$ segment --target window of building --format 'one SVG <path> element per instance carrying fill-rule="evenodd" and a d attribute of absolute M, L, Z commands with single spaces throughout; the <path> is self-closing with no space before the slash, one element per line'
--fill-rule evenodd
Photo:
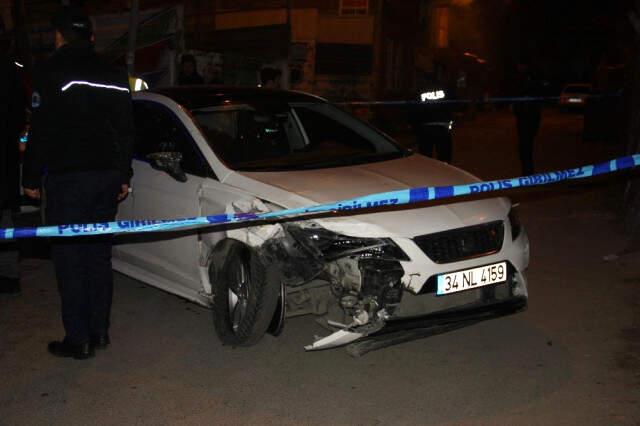
<path fill-rule="evenodd" d="M 449 46 L 449 15 L 450 11 L 448 7 L 438 7 L 434 9 L 433 19 L 435 32 L 434 36 L 435 42 L 435 47 L 440 48 L 445 48 Z"/>
<path fill-rule="evenodd" d="M 359 16 L 368 14 L 369 6 L 369 0 L 340 0 L 340 15 L 351 16 Z"/>
<path fill-rule="evenodd" d="M 322 43 L 316 44 L 316 74 L 329 75 L 366 75 L 371 74 L 373 66 L 373 45 Z"/>

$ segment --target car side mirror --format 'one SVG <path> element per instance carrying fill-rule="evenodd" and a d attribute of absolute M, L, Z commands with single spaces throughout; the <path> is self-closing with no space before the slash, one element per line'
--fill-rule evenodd
<path fill-rule="evenodd" d="M 165 172 L 175 179 L 180 182 L 186 182 L 188 179 L 180 164 L 183 155 L 179 152 L 156 152 L 147 155 L 146 157 L 149 161 L 152 168 Z"/>

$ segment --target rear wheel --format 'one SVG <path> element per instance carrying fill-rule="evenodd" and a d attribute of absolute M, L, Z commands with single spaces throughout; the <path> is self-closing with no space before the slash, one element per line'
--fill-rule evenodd
<path fill-rule="evenodd" d="M 278 275 L 268 273 L 266 268 L 255 251 L 239 242 L 232 241 L 226 253 L 226 258 L 220 271 L 214 279 L 214 326 L 217 334 L 223 344 L 237 346 L 249 346 L 258 342 L 268 329 L 274 316 L 280 292 L 280 282 L 274 278 Z"/>

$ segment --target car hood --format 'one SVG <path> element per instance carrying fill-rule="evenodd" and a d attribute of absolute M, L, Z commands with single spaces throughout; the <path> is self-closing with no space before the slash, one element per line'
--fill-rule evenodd
<path fill-rule="evenodd" d="M 285 208 L 294 208 L 326 203 L 377 193 L 417 187 L 453 185 L 476 182 L 477 178 L 457 168 L 421 155 L 415 154 L 401 159 L 360 165 L 312 170 L 272 172 L 233 172 L 225 179 L 225 183 L 247 191 L 261 199 Z M 428 207 L 360 214 L 349 217 L 336 217 L 319 219 L 321 225 L 336 232 L 352 236 L 371 237 L 409 237 L 491 221 L 505 219 L 510 207 L 510 202 L 502 197 L 482 200 L 437 205 Z"/>

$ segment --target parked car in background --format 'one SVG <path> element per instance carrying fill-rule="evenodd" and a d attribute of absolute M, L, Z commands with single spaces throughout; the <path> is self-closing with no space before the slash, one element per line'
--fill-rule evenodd
<path fill-rule="evenodd" d="M 348 216 L 333 215 L 249 226 L 231 226 L 193 231 L 122 236 L 114 250 L 114 269 L 169 292 L 213 308 L 213 324 L 222 343 L 239 346 L 255 344 L 266 332 L 278 335 L 287 317 L 311 314 L 322 316 L 331 334 L 312 343 L 306 349 L 322 349 L 342 345 L 384 330 L 387 326 L 407 327 L 426 315 L 443 312 L 451 318 L 477 310 L 490 317 L 497 304 L 515 312 L 527 306 L 528 239 L 508 198 L 491 198 L 397 210 L 391 200 L 376 202 L 389 208 Z M 438 186 L 477 182 L 476 178 L 460 169 L 404 149 L 387 136 L 319 97 L 296 92 L 259 89 L 180 87 L 133 94 L 136 140 L 132 194 L 121 205 L 119 216 L 124 219 L 143 220 L 189 217 L 222 213 L 258 213 L 330 202 L 376 193 L 422 186 Z"/>
<path fill-rule="evenodd" d="M 566 108 L 573 108 L 582 109 L 586 104 L 589 96 L 592 92 L 592 85 L 584 83 L 577 83 L 575 84 L 569 84 L 564 87 L 560 95 L 559 106 Z"/>

